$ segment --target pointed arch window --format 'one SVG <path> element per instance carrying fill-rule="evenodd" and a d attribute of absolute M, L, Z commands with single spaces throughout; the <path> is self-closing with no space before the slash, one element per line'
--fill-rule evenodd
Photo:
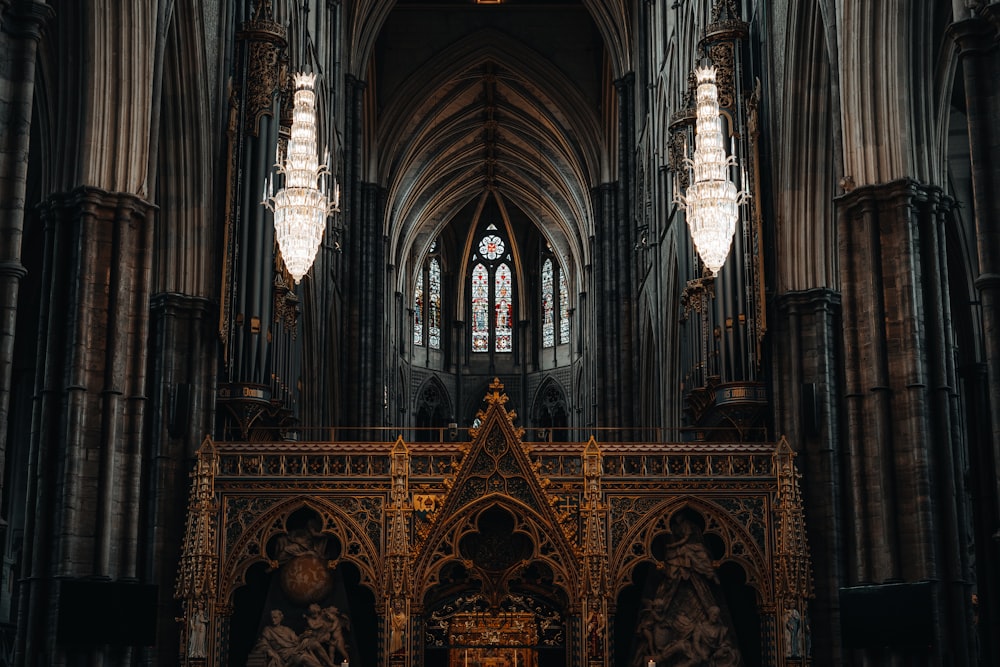
<path fill-rule="evenodd" d="M 560 319 L 559 317 L 560 344 L 567 344 L 570 340 L 569 297 L 567 281 L 565 271 L 559 270 L 559 307 Z"/>
<path fill-rule="evenodd" d="M 512 352 L 512 318 L 513 314 L 512 293 L 511 289 L 512 285 L 511 271 L 506 263 L 501 263 L 497 268 L 494 281 L 495 307 L 496 314 L 495 323 L 495 346 L 497 352 Z"/>
<path fill-rule="evenodd" d="M 514 291 L 514 275 L 511 265 L 512 260 L 508 244 L 494 224 L 489 224 L 474 246 L 475 250 L 472 257 L 471 286 L 471 329 L 472 351 L 479 353 L 491 352 L 508 353 L 513 351 Z"/>
<path fill-rule="evenodd" d="M 441 320 L 442 316 L 441 263 L 437 253 L 437 242 L 433 241 L 427 259 L 417 272 L 415 280 L 413 303 L 413 341 L 415 345 L 426 345 L 432 349 L 441 349 Z"/>
<path fill-rule="evenodd" d="M 546 257 L 543 262 L 541 272 L 542 344 L 544 348 L 549 348 L 559 344 L 568 344 L 570 339 L 569 304 L 569 294 L 568 285 L 565 273 L 551 257 Z"/>
<path fill-rule="evenodd" d="M 555 343 L 555 323 L 554 274 L 553 263 L 550 258 L 546 258 L 543 263 L 541 278 L 542 330 L 543 347 L 552 347 Z"/>
<path fill-rule="evenodd" d="M 487 352 L 489 348 L 489 340 L 490 336 L 489 327 L 489 277 L 487 268 L 482 264 L 476 264 L 472 274 L 472 348 L 474 352 Z"/>

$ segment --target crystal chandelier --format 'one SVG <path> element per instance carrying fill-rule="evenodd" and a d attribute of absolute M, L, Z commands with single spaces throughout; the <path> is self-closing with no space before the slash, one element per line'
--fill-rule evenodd
<path fill-rule="evenodd" d="M 689 162 L 695 175 L 685 197 L 678 194 L 676 200 L 686 211 L 686 217 L 694 245 L 705 267 L 715 276 L 726 261 L 735 231 L 739 213 L 738 207 L 746 196 L 746 192 L 738 192 L 729 177 L 729 167 L 737 163 L 735 157 L 726 155 L 720 119 L 715 67 L 695 68 L 697 84 L 697 111 L 694 159 Z"/>
<path fill-rule="evenodd" d="M 284 187 L 273 195 L 273 173 L 266 188 L 263 204 L 272 211 L 276 238 L 285 266 L 297 285 L 312 265 L 326 229 L 327 216 L 339 209 L 339 187 L 333 182 L 331 201 L 330 173 L 329 164 L 319 166 L 317 148 L 314 82 L 315 74 L 297 73 L 294 78 L 295 85 L 293 118 L 283 167 L 278 159 L 274 168 L 284 175 Z"/>

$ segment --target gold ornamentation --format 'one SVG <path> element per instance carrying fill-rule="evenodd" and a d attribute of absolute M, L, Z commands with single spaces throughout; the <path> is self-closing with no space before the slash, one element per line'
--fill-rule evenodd
<path fill-rule="evenodd" d="M 668 167 L 674 173 L 675 185 L 675 191 L 686 192 L 690 185 L 690 174 L 687 166 L 688 154 L 688 137 L 689 131 L 687 123 L 670 127 L 668 146 Z"/>
<path fill-rule="evenodd" d="M 281 324 L 286 331 L 290 333 L 293 340 L 296 338 L 298 317 L 300 312 L 300 301 L 293 288 L 290 277 L 285 270 L 276 270 L 273 285 L 273 319 L 275 323 Z M 277 262 L 279 255 L 276 251 L 275 256 Z"/>
<path fill-rule="evenodd" d="M 718 100 L 720 108 L 733 110 L 735 106 L 735 43 L 727 41 L 711 45 L 708 50 L 709 56 L 716 68 L 716 83 L 718 90 Z"/>
<path fill-rule="evenodd" d="M 714 23 L 719 22 L 722 18 L 723 11 L 727 12 L 727 18 L 732 19 L 739 18 L 739 14 L 737 9 L 735 0 L 716 0 L 712 7 L 711 20 Z"/>
<path fill-rule="evenodd" d="M 282 54 L 287 45 L 285 27 L 273 20 L 273 13 L 270 0 L 259 0 L 253 18 L 243 23 L 236 39 L 246 42 L 247 55 L 244 98 L 246 122 L 244 131 L 253 136 L 259 136 L 260 118 L 265 115 L 273 116 L 274 94 L 281 84 L 283 76 Z"/>
<path fill-rule="evenodd" d="M 214 487 L 214 479 L 217 469 L 218 455 L 211 438 L 206 437 L 197 453 L 195 470 L 191 473 L 192 483 L 189 500 L 187 524 L 180 563 L 180 570 L 175 590 L 175 599 L 201 599 L 214 597 L 217 577 L 217 530 L 216 525 L 217 511 Z"/>
<path fill-rule="evenodd" d="M 814 597 L 812 567 L 806 536 L 803 506 L 799 484 L 800 475 L 794 462 L 795 454 L 785 437 L 781 437 L 774 454 L 778 491 L 775 511 L 777 536 L 774 562 L 775 570 L 774 577 L 779 601 L 777 623 L 779 632 L 776 637 L 780 655 L 800 659 L 802 664 L 809 664 L 808 648 L 809 641 L 808 600 Z"/>
<path fill-rule="evenodd" d="M 682 313 L 681 322 L 685 321 L 690 313 L 704 314 L 707 310 L 711 300 L 715 295 L 715 285 L 714 277 L 709 276 L 688 281 L 682 293 L 681 298 Z"/>
<path fill-rule="evenodd" d="M 464 613 L 482 614 L 496 604 L 512 617 L 528 607 L 501 584 L 466 597 L 469 609 L 424 609 L 427 597 L 450 565 L 477 566 L 459 545 L 478 531 L 482 513 L 499 508 L 514 517 L 513 531 L 532 545 L 530 556 L 552 574 L 546 585 L 564 592 L 566 604 L 557 623 L 568 631 L 563 639 L 538 635 L 538 641 L 563 641 L 581 665 L 606 665 L 607 628 L 602 625 L 613 611 L 613 603 L 641 562 L 653 560 L 652 541 L 670 530 L 670 518 L 682 510 L 696 512 L 704 521 L 704 531 L 718 537 L 723 561 L 739 564 L 758 596 L 762 619 L 779 619 L 790 609 L 806 614 L 805 600 L 812 596 L 811 570 L 793 453 L 786 443 L 714 442 L 656 443 L 536 443 L 530 456 L 497 380 L 487 396 L 482 423 L 460 457 L 452 443 L 404 443 L 284 442 L 206 443 L 198 453 L 177 590 L 185 606 L 184 625 L 207 609 L 213 641 L 226 642 L 227 626 L 220 619 L 251 564 L 273 559 L 267 551 L 271 539 L 285 534 L 287 517 L 306 506 L 319 516 L 321 534 L 341 541 L 341 561 L 351 561 L 361 573 L 361 583 L 372 591 L 383 626 L 383 654 L 391 667 L 406 667 L 419 652 L 432 622 L 444 622 L 443 633 Z M 773 620 L 763 623 L 762 640 L 772 646 L 785 636 Z M 469 493 L 470 480 L 483 479 L 483 493 Z M 520 577 L 520 561 L 514 558 L 506 572 Z M 409 621 L 422 616 L 424 624 Z"/>
<path fill-rule="evenodd" d="M 211 655 L 210 638 L 211 610 L 216 597 L 218 576 L 217 523 L 218 512 L 214 484 L 214 478 L 218 468 L 218 455 L 211 438 L 206 437 L 196 455 L 195 470 L 191 473 L 192 483 L 189 497 L 187 521 L 174 597 L 183 601 L 184 615 L 180 620 L 183 624 L 182 632 L 184 664 L 189 664 L 193 661 L 203 661 Z"/>
<path fill-rule="evenodd" d="M 804 511 L 799 484 L 800 475 L 794 461 L 795 454 L 786 439 L 782 436 L 774 455 L 777 474 L 778 502 L 775 510 L 777 527 L 776 564 L 776 582 L 779 593 L 783 598 L 805 599 L 813 597 L 813 585 L 811 563 L 805 529 Z"/>
<path fill-rule="evenodd" d="M 751 180 L 752 194 L 749 200 L 753 222 L 752 239 L 756 265 L 753 281 L 753 288 L 756 294 L 754 323 L 756 336 L 757 361 L 758 367 L 762 362 L 762 342 L 767 330 L 763 245 L 763 224 L 761 208 L 759 203 L 761 194 L 759 170 L 759 137 L 760 133 L 759 120 L 759 112 L 761 89 L 761 83 L 758 77 L 746 102 L 747 114 L 748 142 L 750 157 L 747 167 Z"/>

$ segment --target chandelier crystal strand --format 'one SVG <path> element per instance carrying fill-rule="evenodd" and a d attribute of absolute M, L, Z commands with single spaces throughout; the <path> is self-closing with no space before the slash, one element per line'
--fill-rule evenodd
<path fill-rule="evenodd" d="M 735 157 L 726 155 L 720 117 L 715 67 L 704 67 L 695 69 L 697 84 L 697 114 L 694 158 L 691 162 L 694 178 L 685 196 L 677 196 L 678 203 L 685 208 L 687 221 L 694 245 L 705 267 L 715 276 L 726 261 L 738 221 L 739 205 L 746 194 L 738 192 L 729 177 L 729 167 L 736 163 Z"/>
<path fill-rule="evenodd" d="M 338 210 L 339 191 L 337 185 L 333 185 L 333 198 L 331 202 L 329 184 L 330 172 L 328 166 L 318 164 L 314 84 L 315 74 L 297 73 L 294 80 L 295 84 L 293 118 L 284 164 L 276 164 L 277 170 L 284 175 L 284 187 L 263 203 L 273 211 L 275 235 L 286 267 L 297 285 L 313 263 L 326 229 L 326 220 L 331 212 Z"/>

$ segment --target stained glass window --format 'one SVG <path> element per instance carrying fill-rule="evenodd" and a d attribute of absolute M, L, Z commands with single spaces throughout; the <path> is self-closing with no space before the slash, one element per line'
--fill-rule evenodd
<path fill-rule="evenodd" d="M 423 279 L 423 272 L 418 270 L 414 292 L 413 319 L 413 343 L 419 345 L 423 345 L 423 324 L 424 318 L 423 314 L 424 308 Z"/>
<path fill-rule="evenodd" d="M 559 340 L 560 344 L 567 344 L 570 340 L 570 329 L 569 306 L 568 287 L 565 272 L 560 269 L 559 274 Z"/>
<path fill-rule="evenodd" d="M 441 278 L 440 263 L 436 258 L 432 258 L 429 263 L 428 278 L 428 334 L 429 346 L 433 349 L 440 349 L 441 305 Z"/>
<path fill-rule="evenodd" d="M 489 272 L 483 264 L 477 264 L 473 270 L 471 295 L 472 299 L 472 352 L 487 352 L 489 348 Z"/>
<path fill-rule="evenodd" d="M 475 246 L 476 250 L 472 256 L 471 292 L 472 351 L 487 353 L 509 353 L 513 351 L 514 313 L 514 301 L 512 257 L 506 236 L 492 222 L 485 229 Z"/>
<path fill-rule="evenodd" d="M 541 279 L 542 323 L 542 335 L 543 347 L 551 347 L 555 344 L 554 307 L 553 274 L 553 264 L 552 260 L 547 258 L 543 263 Z"/>
<path fill-rule="evenodd" d="M 431 243 L 429 250 L 430 255 L 416 273 L 413 299 L 413 344 L 418 345 L 427 345 L 433 349 L 441 349 L 441 328 L 443 315 L 441 285 L 441 263 L 436 255 L 438 244 L 436 240 Z"/>
<path fill-rule="evenodd" d="M 507 264 L 503 263 L 497 269 L 495 275 L 494 289 L 496 318 L 495 323 L 495 352 L 512 352 L 512 287 L 511 271 Z"/>
<path fill-rule="evenodd" d="M 479 247 L 479 254 L 488 260 L 494 260 L 501 256 L 505 250 L 505 245 L 500 237 L 494 234 L 485 236 L 480 242 Z"/>

